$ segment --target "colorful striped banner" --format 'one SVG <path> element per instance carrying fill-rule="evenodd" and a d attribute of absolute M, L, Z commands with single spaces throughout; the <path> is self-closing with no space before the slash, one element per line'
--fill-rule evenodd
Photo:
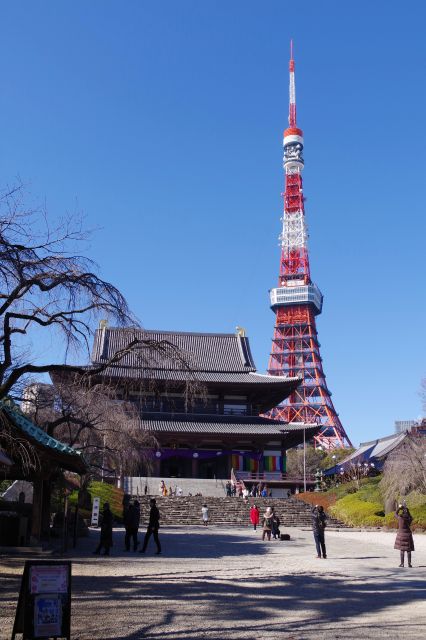
<path fill-rule="evenodd" d="M 257 473 L 259 469 L 259 462 L 257 457 L 251 457 L 251 454 L 241 455 L 236 454 L 232 454 L 232 468 L 236 471 L 246 471 L 250 472 Z"/>
<path fill-rule="evenodd" d="M 280 456 L 264 456 L 263 461 L 264 459 L 264 471 L 269 472 L 281 472 L 282 470 L 282 457 Z"/>
<path fill-rule="evenodd" d="M 243 470 L 246 471 L 256 473 L 258 472 L 258 466 L 259 468 L 258 460 L 251 458 L 247 458 L 247 457 L 243 459 Z"/>
<path fill-rule="evenodd" d="M 242 471 L 243 469 L 243 456 L 241 456 L 237 454 L 232 454 L 232 468 L 236 471 Z"/>

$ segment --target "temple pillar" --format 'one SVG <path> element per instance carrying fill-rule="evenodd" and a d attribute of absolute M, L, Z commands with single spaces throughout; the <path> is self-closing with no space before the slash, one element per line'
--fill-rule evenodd
<path fill-rule="evenodd" d="M 192 461 L 192 467 L 191 471 L 193 479 L 198 477 L 199 470 L 198 457 L 194 458 L 193 456 Z"/>
<path fill-rule="evenodd" d="M 45 478 L 42 483 L 42 494 L 41 513 L 40 532 L 42 539 L 50 539 L 50 517 L 51 497 L 52 483 L 51 478 Z"/>
<path fill-rule="evenodd" d="M 230 452 L 227 456 L 227 470 L 228 478 L 232 477 L 231 476 L 232 464 L 232 455 Z"/>
<path fill-rule="evenodd" d="M 34 543 L 39 541 L 41 537 L 42 523 L 42 512 L 43 490 L 43 479 L 39 478 L 33 479 L 33 500 L 32 507 L 31 530 L 31 542 Z"/>

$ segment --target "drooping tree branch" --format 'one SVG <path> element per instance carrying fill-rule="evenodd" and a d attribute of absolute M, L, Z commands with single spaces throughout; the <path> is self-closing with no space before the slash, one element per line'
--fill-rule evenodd
<path fill-rule="evenodd" d="M 77 365 L 65 363 L 62 354 L 74 349 L 82 363 L 88 362 L 94 333 L 101 318 L 120 327 L 139 327 L 138 322 L 129 310 L 126 300 L 115 286 L 101 278 L 93 261 L 81 255 L 79 247 L 88 238 L 78 219 L 69 216 L 55 227 L 50 226 L 45 211 L 31 211 L 23 207 L 23 188 L 19 185 L 0 195 L 0 399 L 8 396 L 16 400 L 24 400 L 28 408 L 32 401 L 25 389 L 29 382 L 37 381 L 37 386 L 49 386 L 38 383 L 41 374 L 48 374 L 54 382 L 48 402 L 39 404 L 40 398 L 35 394 L 33 406 L 29 411 L 31 418 L 50 434 L 82 451 L 93 468 L 124 468 L 129 472 L 139 465 L 146 449 L 155 445 L 155 438 L 140 427 L 140 407 L 135 403 L 118 400 L 118 382 L 109 372 L 130 353 L 136 354 L 135 358 L 141 368 L 149 368 L 153 362 L 169 363 L 185 372 L 184 396 L 186 404 L 194 394 L 203 395 L 203 390 L 191 368 L 191 364 L 178 349 L 167 341 L 140 338 L 129 329 L 127 344 L 106 361 L 92 365 Z M 34 358 L 33 341 L 41 332 L 64 346 L 62 352 L 58 347 L 56 359 Z"/>
<path fill-rule="evenodd" d="M 98 275 L 95 263 L 74 250 L 88 237 L 82 230 L 80 221 L 70 216 L 53 228 L 49 225 L 45 212 L 29 211 L 23 207 L 23 189 L 20 184 L 0 195 L 0 398 L 14 394 L 15 387 L 30 374 L 48 373 L 64 366 L 60 359 L 56 362 L 33 362 L 33 358 L 28 358 L 26 362 L 21 362 L 20 353 L 30 351 L 35 329 L 57 334 L 62 340 L 65 353 L 71 347 L 89 354 L 95 326 L 100 317 L 109 319 L 119 326 L 137 326 L 137 320 L 132 316 L 125 299 L 118 289 Z"/>

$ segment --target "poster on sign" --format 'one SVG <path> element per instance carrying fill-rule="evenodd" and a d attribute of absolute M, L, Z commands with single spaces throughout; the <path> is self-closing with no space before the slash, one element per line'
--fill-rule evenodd
<path fill-rule="evenodd" d="M 64 565 L 39 566 L 35 565 L 30 568 L 30 594 L 53 593 L 66 593 L 68 589 L 68 567 Z"/>
<path fill-rule="evenodd" d="M 54 596 L 45 595 L 35 597 L 34 604 L 34 638 L 40 638 L 54 636 L 60 636 L 62 627 L 62 599 L 58 596 Z"/>
<path fill-rule="evenodd" d="M 91 522 L 91 526 L 97 527 L 99 524 L 100 501 L 100 500 L 99 496 L 93 499 L 92 513 Z"/>

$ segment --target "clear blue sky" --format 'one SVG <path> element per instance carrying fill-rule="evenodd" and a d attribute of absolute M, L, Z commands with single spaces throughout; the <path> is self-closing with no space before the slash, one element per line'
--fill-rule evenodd
<path fill-rule="evenodd" d="M 232 333 L 237 325 L 246 327 L 259 371 L 266 369 L 274 323 L 267 291 L 277 283 L 282 207 L 282 132 L 287 120 L 289 39 L 295 40 L 298 121 L 305 133 L 305 190 L 312 277 L 326 296 L 318 327 L 325 372 L 337 411 L 354 443 L 392 433 L 394 420 L 416 418 L 421 414 L 420 382 L 426 376 L 425 337 L 425 41 L 426 5 L 422 2 L 364 1 L 221 1 L 197 0 L 56 2 L 1 2 L 0 39 L 0 184 L 11 183 L 17 174 L 29 185 L 33 199 L 46 203 L 52 217 L 77 209 L 85 212 L 87 227 L 102 227 L 91 240 L 90 254 L 101 266 L 101 274 L 119 287 L 146 328 Z"/>

